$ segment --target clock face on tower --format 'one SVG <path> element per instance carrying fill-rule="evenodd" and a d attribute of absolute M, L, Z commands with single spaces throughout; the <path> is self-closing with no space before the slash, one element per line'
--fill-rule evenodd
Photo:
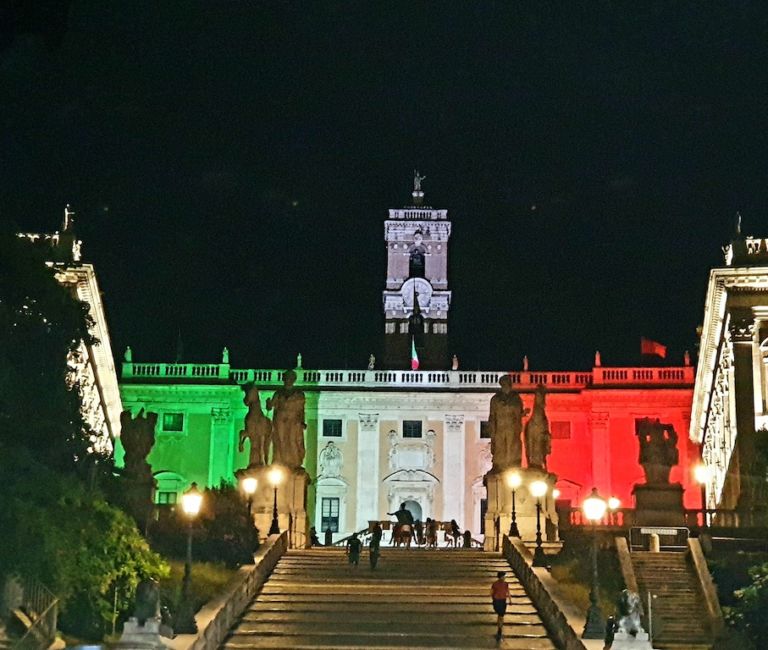
<path fill-rule="evenodd" d="M 402 286 L 400 290 L 404 306 L 407 311 L 411 311 L 413 308 L 414 293 L 418 294 L 418 300 L 420 308 L 425 310 L 429 308 L 433 289 L 430 283 L 425 278 L 409 278 Z"/>

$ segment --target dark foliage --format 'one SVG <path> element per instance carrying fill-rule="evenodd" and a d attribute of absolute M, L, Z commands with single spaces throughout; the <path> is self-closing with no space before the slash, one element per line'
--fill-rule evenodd
<path fill-rule="evenodd" d="M 203 504 L 199 519 L 192 524 L 194 560 L 208 562 L 222 562 L 230 567 L 253 563 L 253 553 L 258 547 L 258 530 L 248 521 L 245 501 L 240 492 L 234 487 L 223 484 L 218 488 L 205 490 Z M 151 525 L 149 535 L 151 544 L 154 549 L 166 556 L 184 560 L 186 552 L 186 542 L 189 522 L 178 505 L 172 508 L 163 508 L 159 511 L 157 520 Z"/>

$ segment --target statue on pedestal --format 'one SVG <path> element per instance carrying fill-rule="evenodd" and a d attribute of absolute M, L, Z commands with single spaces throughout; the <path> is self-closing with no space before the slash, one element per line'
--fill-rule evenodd
<path fill-rule="evenodd" d="M 525 427 L 525 449 L 528 468 L 546 470 L 546 460 L 551 451 L 551 436 L 545 411 L 546 389 L 540 383 L 536 391 L 532 415 Z"/>
<path fill-rule="evenodd" d="M 274 409 L 272 422 L 273 430 L 273 463 L 281 464 L 291 469 L 297 469 L 301 468 L 305 455 L 304 432 L 306 428 L 305 417 L 305 397 L 302 391 L 294 387 L 297 376 L 293 370 L 287 370 L 284 374 L 284 386 L 275 391 L 272 397 L 267 400 L 267 409 Z"/>
<path fill-rule="evenodd" d="M 272 441 L 272 423 L 263 412 L 261 406 L 259 392 L 255 385 L 244 387 L 245 391 L 243 402 L 249 408 L 244 421 L 245 428 L 240 431 L 238 448 L 242 453 L 244 446 L 244 442 L 247 438 L 250 442 L 249 467 L 267 466 L 269 459 L 269 448 Z"/>
<path fill-rule="evenodd" d="M 124 458 L 125 474 L 133 480 L 152 482 L 151 466 L 145 461 L 151 451 L 155 441 L 155 428 L 158 417 L 157 413 L 148 412 L 145 417 L 143 407 L 134 420 L 130 410 L 123 411 L 120 416 L 121 430 L 120 439 L 125 452 Z"/>
<path fill-rule="evenodd" d="M 493 459 L 493 471 L 503 471 L 511 467 L 520 467 L 522 462 L 522 445 L 521 441 L 522 419 L 530 410 L 523 407 L 523 403 L 518 393 L 512 390 L 511 379 L 509 375 L 504 375 L 498 380 L 502 389 L 491 398 L 488 426 L 491 439 L 491 451 Z"/>
<path fill-rule="evenodd" d="M 672 425 L 662 423 L 657 419 L 644 418 L 636 422 L 636 433 L 640 446 L 639 461 L 645 472 L 647 485 L 669 485 L 669 476 L 672 466 L 676 465 L 679 461 L 677 446 L 678 437 Z"/>

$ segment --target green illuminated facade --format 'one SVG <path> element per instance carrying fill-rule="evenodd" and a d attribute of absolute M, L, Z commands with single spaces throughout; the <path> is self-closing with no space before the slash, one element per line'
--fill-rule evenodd
<path fill-rule="evenodd" d="M 214 364 L 134 364 L 130 361 L 123 361 L 120 388 L 123 408 L 136 414 L 142 408 L 159 414 L 155 444 L 148 458 L 157 482 L 156 503 L 175 503 L 181 492 L 194 482 L 201 486 L 215 487 L 223 483 L 235 483 L 235 471 L 248 466 L 248 442 L 242 452 L 238 450 L 238 439 L 247 410 L 243 403 L 242 371 L 231 372 L 228 363 Z M 317 394 L 303 386 L 306 396 L 306 420 L 305 443 L 307 452 L 305 466 L 311 477 L 316 476 Z M 263 370 L 275 381 L 260 382 L 263 409 L 267 398 L 281 385 L 281 372 Z M 115 447 L 115 458 L 118 466 L 122 466 L 123 450 L 118 438 Z M 314 487 L 310 486 L 308 497 L 310 518 L 314 516 Z"/>

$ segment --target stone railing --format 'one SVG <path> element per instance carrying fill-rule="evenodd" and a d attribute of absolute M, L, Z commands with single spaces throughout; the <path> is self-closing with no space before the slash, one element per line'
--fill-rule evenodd
<path fill-rule="evenodd" d="M 530 565 L 531 556 L 521 541 L 503 536 L 502 553 L 512 568 L 535 607 L 556 647 L 566 650 L 585 650 L 585 645 L 581 640 L 576 629 L 584 624 L 584 615 L 555 595 L 557 584 L 544 568 L 535 568 Z"/>
<path fill-rule="evenodd" d="M 196 635 L 178 635 L 174 640 L 174 650 L 219 650 L 232 627 L 239 619 L 258 591 L 269 577 L 278 561 L 288 549 L 288 532 L 285 531 L 279 535 L 270 536 L 268 540 L 259 550 L 255 556 L 255 565 L 243 566 L 227 585 L 223 593 L 210 601 L 195 616 L 199 631 Z"/>
<path fill-rule="evenodd" d="M 598 367 L 588 372 L 566 371 L 560 372 L 432 370 L 417 371 L 399 370 L 325 370 L 297 369 L 297 386 L 305 388 L 343 388 L 402 389 L 422 388 L 454 390 L 472 390 L 494 392 L 498 389 L 498 380 L 505 375 L 510 375 L 514 390 L 531 393 L 540 383 L 552 391 L 577 391 L 587 387 L 640 386 L 670 386 L 693 385 L 694 377 L 692 366 L 661 368 L 610 368 Z M 156 381 L 162 379 L 171 379 L 214 383 L 231 382 L 241 384 L 253 382 L 257 385 L 272 386 L 281 384 L 284 370 L 278 369 L 233 369 L 227 364 L 180 364 L 123 362 L 122 379 Z"/>
<path fill-rule="evenodd" d="M 688 544 L 690 557 L 699 586 L 701 593 L 706 605 L 709 626 L 713 637 L 717 637 L 722 631 L 724 627 L 724 622 L 723 615 L 719 601 L 717 590 L 711 575 L 698 538 L 688 538 Z"/>

